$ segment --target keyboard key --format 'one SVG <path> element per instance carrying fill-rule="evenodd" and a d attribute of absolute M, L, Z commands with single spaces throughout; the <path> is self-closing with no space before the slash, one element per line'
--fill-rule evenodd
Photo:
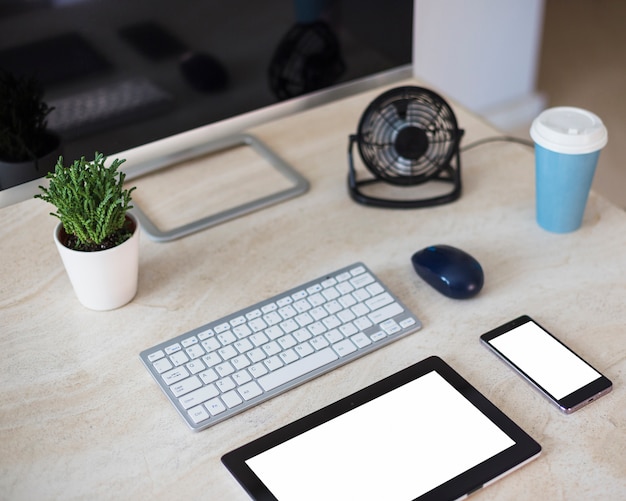
<path fill-rule="evenodd" d="M 282 350 L 286 350 L 296 345 L 297 343 L 296 339 L 295 339 L 292 335 L 288 334 L 278 339 L 277 341 L 280 345 L 282 349 Z"/>
<path fill-rule="evenodd" d="M 389 294 L 385 292 L 385 293 L 377 295 L 365 301 L 365 303 L 371 310 L 375 310 L 382 307 L 394 302 L 393 297 Z"/>
<path fill-rule="evenodd" d="M 404 310 L 399 304 L 393 303 L 371 313 L 367 316 L 373 323 L 378 324 L 403 312 Z"/>
<path fill-rule="evenodd" d="M 234 367 L 238 370 L 244 369 L 244 368 L 248 367 L 251 363 L 250 359 L 244 355 L 233 358 L 230 361 Z"/>
<path fill-rule="evenodd" d="M 325 339 L 323 335 L 320 335 L 310 340 L 310 345 L 316 350 L 321 350 L 329 345 L 328 341 Z"/>
<path fill-rule="evenodd" d="M 377 282 L 370 284 L 366 288 L 366 289 L 372 296 L 376 296 L 384 292 L 384 288 Z"/>
<path fill-rule="evenodd" d="M 216 337 L 212 337 L 205 340 L 201 343 L 204 348 L 207 352 L 211 352 L 216 350 L 220 348 L 221 344 L 219 342 Z"/>
<path fill-rule="evenodd" d="M 365 286 L 375 281 L 375 280 L 371 274 L 367 273 L 363 273 L 365 274 L 361 274 L 354 278 L 350 281 L 351 285 L 357 289 Z"/>
<path fill-rule="evenodd" d="M 245 370 L 241 370 L 241 371 L 234 373 L 232 376 L 233 381 L 239 386 L 240 386 L 248 382 L 252 379 L 252 376 Z"/>
<path fill-rule="evenodd" d="M 390 319 L 387 320 L 380 324 L 380 326 L 388 335 L 399 331 L 401 328 L 394 320 Z"/>
<path fill-rule="evenodd" d="M 306 312 L 307 310 L 311 309 L 311 305 L 307 300 L 303 299 L 301 299 L 293 304 L 293 307 L 300 313 Z"/>
<path fill-rule="evenodd" d="M 214 368 L 220 377 L 224 377 L 231 374 L 235 371 L 234 367 L 228 362 L 224 362 L 220 364 L 219 364 Z"/>
<path fill-rule="evenodd" d="M 355 334 L 360 331 L 356 327 L 352 322 L 348 322 L 347 324 L 342 325 L 339 329 L 344 336 L 352 336 L 350 335 Z"/>
<path fill-rule="evenodd" d="M 361 302 L 366 300 L 371 297 L 371 294 L 365 289 L 356 289 L 352 294 L 352 295 L 357 301 Z"/>
<path fill-rule="evenodd" d="M 243 324 L 245 325 L 240 325 L 234 328 L 233 332 L 237 338 L 241 339 L 245 338 L 251 334 L 252 332 L 250 328 L 247 325 Z"/>
<path fill-rule="evenodd" d="M 171 386 L 172 393 L 177 397 L 185 394 L 202 386 L 202 384 L 199 378 L 195 376 L 192 376 L 177 383 Z"/>
<path fill-rule="evenodd" d="M 222 401 L 230 408 L 236 407 L 236 406 L 240 405 L 243 401 L 239 395 L 235 390 L 232 390 L 222 395 Z"/>
<path fill-rule="evenodd" d="M 321 306 L 313 308 L 309 313 L 314 320 L 318 321 L 323 319 L 329 315 L 328 311 L 324 308 L 324 307 Z"/>
<path fill-rule="evenodd" d="M 261 363 L 257 363 L 253 365 L 248 369 L 248 370 L 251 375 L 255 378 L 257 378 L 257 379 L 263 375 L 267 374 L 269 372 L 265 365 Z"/>
<path fill-rule="evenodd" d="M 357 263 L 301 285 L 274 297 L 211 322 L 186 334 L 182 334 L 142 352 L 141 359 L 171 401 L 192 429 L 203 429 L 270 398 L 314 377 L 372 351 L 421 328 L 420 322 L 363 264 Z"/>
<path fill-rule="evenodd" d="M 175 366 L 179 366 L 184 364 L 188 362 L 189 358 L 186 354 L 186 353 L 182 351 L 178 351 L 170 356 L 170 360 L 173 364 Z"/>
<path fill-rule="evenodd" d="M 173 368 L 173 366 L 169 359 L 163 358 L 158 360 L 153 364 L 153 365 L 155 369 L 156 369 L 158 373 L 162 373 Z"/>
<path fill-rule="evenodd" d="M 244 324 L 245 324 L 246 320 L 246 318 L 242 315 L 239 316 L 234 318 L 229 322 L 232 327 L 235 328 Z"/>
<path fill-rule="evenodd" d="M 386 333 L 382 331 L 378 331 L 370 335 L 370 339 L 374 342 L 376 342 L 386 338 Z"/>
<path fill-rule="evenodd" d="M 308 328 L 310 332 L 313 336 L 318 336 L 324 333 L 327 329 L 323 323 L 319 322 L 315 322 L 309 326 L 308 327 Z"/>
<path fill-rule="evenodd" d="M 327 317 L 322 320 L 322 322 L 327 329 L 333 329 L 341 325 L 341 321 L 334 315 L 330 315 L 332 316 Z"/>
<path fill-rule="evenodd" d="M 276 340 L 276 339 L 284 334 L 284 331 L 278 326 L 271 326 L 264 331 L 264 335 L 270 339 L 272 340 Z"/>
<path fill-rule="evenodd" d="M 277 356 L 272 356 L 263 362 L 269 371 L 273 371 L 276 370 L 284 365 L 280 358 Z"/>
<path fill-rule="evenodd" d="M 263 319 L 259 318 L 258 318 L 251 320 L 249 324 L 248 325 L 254 332 L 258 332 L 263 330 L 267 328 L 268 326 Z"/>
<path fill-rule="evenodd" d="M 215 385 L 211 384 L 191 392 L 179 399 L 182 405 L 185 409 L 189 409 L 189 408 L 205 402 L 212 398 L 218 396 L 219 392 Z"/>
<path fill-rule="evenodd" d="M 237 386 L 236 385 L 233 379 L 227 376 L 222 379 L 221 379 L 215 383 L 216 387 L 223 393 L 224 393 L 233 389 Z"/>
<path fill-rule="evenodd" d="M 337 354 L 329 348 L 314 353 L 291 364 L 285 366 L 258 379 L 260 386 L 266 391 L 268 391 L 297 378 L 307 373 L 319 368 L 332 361 L 338 358 Z"/>
<path fill-rule="evenodd" d="M 250 340 L 252 341 L 254 345 L 258 347 L 266 343 L 270 340 L 264 333 L 257 333 L 250 336 Z"/>
<path fill-rule="evenodd" d="M 338 330 L 337 329 L 333 329 L 325 334 L 326 339 L 332 344 L 341 340 L 344 339 L 344 335 Z"/>
<path fill-rule="evenodd" d="M 205 354 L 205 352 L 203 348 L 199 345 L 198 344 L 194 344 L 186 349 L 186 352 L 190 359 L 195 359 L 200 357 Z"/>
<path fill-rule="evenodd" d="M 262 316 L 262 311 L 258 309 L 254 309 L 250 311 L 245 315 L 247 319 L 251 321 L 258 318 Z"/>
<path fill-rule="evenodd" d="M 161 375 L 164 381 L 167 385 L 171 385 L 176 383 L 181 380 L 187 378 L 189 374 L 185 367 L 178 367 L 166 372 Z"/>
<path fill-rule="evenodd" d="M 273 341 L 269 342 L 271 343 L 264 344 L 262 348 L 268 357 L 275 355 L 281 351 L 280 345 L 277 342 Z"/>
<path fill-rule="evenodd" d="M 305 342 L 303 342 L 295 347 L 294 349 L 297 354 L 301 357 L 304 357 L 314 352 L 314 350 L 309 343 Z"/>
<path fill-rule="evenodd" d="M 203 362 L 209 367 L 212 367 L 222 362 L 222 359 L 217 352 L 212 352 L 202 357 Z"/>
<path fill-rule="evenodd" d="M 212 369 L 207 369 L 209 370 L 204 371 L 199 374 L 200 379 L 202 380 L 205 385 L 207 385 L 217 380 L 219 377 L 216 372 Z"/>
<path fill-rule="evenodd" d="M 246 400 L 250 400 L 255 397 L 261 395 L 263 391 L 256 382 L 252 381 L 248 383 L 241 386 L 238 390 L 242 397 Z"/>
<path fill-rule="evenodd" d="M 249 340 L 245 339 L 241 340 L 237 341 L 234 346 L 240 354 L 242 354 L 248 351 L 253 348 L 252 344 Z"/>
<path fill-rule="evenodd" d="M 229 330 L 218 334 L 217 338 L 223 346 L 224 346 L 228 345 L 236 341 L 236 336 L 232 333 L 233 332 Z"/>
<path fill-rule="evenodd" d="M 369 337 L 368 337 L 363 333 L 358 333 L 351 337 L 350 339 L 358 348 L 362 348 L 366 346 L 371 344 L 372 342 Z"/>
<path fill-rule="evenodd" d="M 299 359 L 299 357 L 293 349 L 289 349 L 285 351 L 284 351 L 279 354 L 279 356 L 284 364 L 288 364 L 293 362 L 294 361 Z"/>
<path fill-rule="evenodd" d="M 208 401 L 205 406 L 211 415 L 215 416 L 227 410 L 222 402 L 219 398 L 215 398 Z"/>
<path fill-rule="evenodd" d="M 165 353 L 168 355 L 170 355 L 182 349 L 181 345 L 179 343 L 175 343 L 165 348 Z"/>
<path fill-rule="evenodd" d="M 266 314 L 270 312 L 274 311 L 278 308 L 276 304 L 277 303 L 272 302 L 265 305 L 261 308 L 262 313 Z"/>
<path fill-rule="evenodd" d="M 415 325 L 416 321 L 414 318 L 410 317 L 400 321 L 399 324 L 402 328 L 407 328 L 411 326 Z"/>
<path fill-rule="evenodd" d="M 191 374 L 197 374 L 205 369 L 206 369 L 206 367 L 201 360 L 193 360 L 186 365 L 186 367 Z"/>
<path fill-rule="evenodd" d="M 158 351 L 152 353 L 148 356 L 148 360 L 151 362 L 154 362 L 158 360 L 163 358 L 165 355 L 163 351 L 162 350 L 158 350 Z"/>
<path fill-rule="evenodd" d="M 261 361 L 266 358 L 265 352 L 261 349 L 257 348 L 247 353 L 248 358 L 250 359 L 252 363 L 260 362 Z"/>
<path fill-rule="evenodd" d="M 236 349 L 232 345 L 228 345 L 218 350 L 218 354 L 223 358 L 221 359 L 227 360 L 234 357 L 238 355 L 238 353 Z"/>
<path fill-rule="evenodd" d="M 231 328 L 229 323 L 228 322 L 224 322 L 214 327 L 214 330 L 216 334 L 220 334 L 230 329 Z"/>
<path fill-rule="evenodd" d="M 353 291 L 354 289 L 350 282 L 340 282 L 336 287 L 337 290 L 343 295 L 347 294 Z"/>
<path fill-rule="evenodd" d="M 365 268 L 362 266 L 356 266 L 350 270 L 350 274 L 353 276 L 355 276 L 357 275 L 365 272 Z"/>
<path fill-rule="evenodd" d="M 329 288 L 336 284 L 337 282 L 337 281 L 334 277 L 330 277 L 322 282 L 321 284 L 323 288 Z"/>
<path fill-rule="evenodd" d="M 181 343 L 182 347 L 186 348 L 197 343 L 198 343 L 198 341 L 197 337 L 193 336 L 183 340 Z"/>
<path fill-rule="evenodd" d="M 290 296 L 286 296 L 277 300 L 276 303 L 279 308 L 281 308 L 292 303 L 293 302 L 293 298 Z"/>
<path fill-rule="evenodd" d="M 210 417 L 208 413 L 205 408 L 201 406 L 197 406 L 197 407 L 190 409 L 188 413 L 193 422 L 197 424 L 204 421 Z"/>
<path fill-rule="evenodd" d="M 198 334 L 198 339 L 201 341 L 205 340 L 212 336 L 214 336 L 214 332 L 212 329 L 208 329 Z"/>
<path fill-rule="evenodd" d="M 353 352 L 357 349 L 355 345 L 348 339 L 344 339 L 344 340 L 336 343 L 331 346 L 339 356 L 343 357 Z"/>
<path fill-rule="evenodd" d="M 367 329 L 373 325 L 371 321 L 367 318 L 366 317 L 363 317 L 355 319 L 354 324 L 358 329 L 363 331 Z"/>

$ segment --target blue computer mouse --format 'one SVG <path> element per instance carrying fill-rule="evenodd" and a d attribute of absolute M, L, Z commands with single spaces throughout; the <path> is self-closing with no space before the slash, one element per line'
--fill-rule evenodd
<path fill-rule="evenodd" d="M 441 293 L 451 298 L 458 299 L 465 299 L 474 296 L 481 290 L 484 283 L 484 275 L 482 267 L 476 259 L 463 250 L 447 245 L 433 245 L 416 252 L 411 258 L 414 269 L 421 278 Z"/>

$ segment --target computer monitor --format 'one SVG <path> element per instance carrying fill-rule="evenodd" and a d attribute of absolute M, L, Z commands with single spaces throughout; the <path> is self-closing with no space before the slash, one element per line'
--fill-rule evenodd
<path fill-rule="evenodd" d="M 413 0 L 398 0 L 384 4 L 373 0 L 270 0 L 259 2 L 248 0 L 187 0 L 181 3 L 170 0 L 1 0 L 0 5 L 0 66 L 17 74 L 35 74 L 45 86 L 45 101 L 56 108 L 48 117 L 48 126 L 61 134 L 63 156 L 68 161 L 98 152 L 127 158 L 126 169 L 171 151 L 246 130 L 250 126 L 381 84 L 410 76 Z M 0 208 L 35 195 L 41 178 L 0 191 Z M 84 102 L 95 99 L 97 121 L 85 115 Z M 114 116 L 98 115 L 104 102 Z"/>

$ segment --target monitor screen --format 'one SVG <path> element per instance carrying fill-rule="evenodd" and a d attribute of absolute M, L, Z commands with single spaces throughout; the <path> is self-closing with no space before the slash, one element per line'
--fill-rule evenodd
<path fill-rule="evenodd" d="M 67 160 L 90 156 L 96 151 L 110 155 L 209 124 L 217 123 L 278 104 L 296 100 L 408 65 L 411 61 L 412 0 L 396 0 L 384 4 L 373 0 L 268 0 L 261 2 L 249 0 L 187 0 L 180 2 L 164 0 L 0 0 L 0 67 L 16 75 L 33 75 L 45 88 L 45 102 L 55 108 L 48 116 L 48 128 L 61 135 L 62 153 Z"/>

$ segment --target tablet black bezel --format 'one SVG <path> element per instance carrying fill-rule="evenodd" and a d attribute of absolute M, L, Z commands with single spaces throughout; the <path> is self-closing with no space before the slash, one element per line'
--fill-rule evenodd
<path fill-rule="evenodd" d="M 435 371 L 449 383 L 514 441 L 514 445 L 419 497 L 415 500 L 455 499 L 474 491 L 519 465 L 538 455 L 542 447 L 469 383 L 440 358 L 432 356 L 327 406 L 265 435 L 226 454 L 222 458 L 223 463 L 252 498 L 258 501 L 277 500 L 270 491 L 246 464 L 247 460 L 288 440 L 372 400 L 430 372 Z"/>

